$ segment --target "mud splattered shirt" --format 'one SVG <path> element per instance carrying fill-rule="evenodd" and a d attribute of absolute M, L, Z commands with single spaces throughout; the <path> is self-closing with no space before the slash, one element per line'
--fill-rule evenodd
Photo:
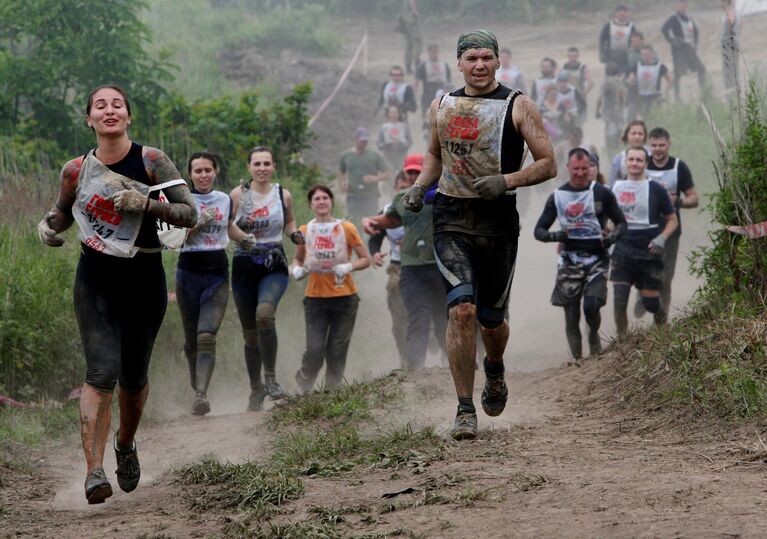
<path fill-rule="evenodd" d="M 516 209 L 516 197 L 511 193 L 490 201 L 483 200 L 474 190 L 472 180 L 478 177 L 515 172 L 520 169 L 524 145 L 524 140 L 513 125 L 512 110 L 515 99 L 520 93 L 500 84 L 490 93 L 479 96 L 467 96 L 463 88 L 443 97 L 437 113 L 437 126 L 442 158 L 442 172 L 434 205 L 434 232 L 453 231 L 485 236 L 518 235 L 518 215 Z"/>

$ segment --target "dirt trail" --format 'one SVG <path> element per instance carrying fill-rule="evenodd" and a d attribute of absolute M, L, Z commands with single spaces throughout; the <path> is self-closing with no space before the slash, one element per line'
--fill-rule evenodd
<path fill-rule="evenodd" d="M 350 537 L 401 529 L 420 537 L 469 537 L 480 532 L 486 537 L 565 536 L 753 537 L 762 535 L 767 524 L 764 463 L 749 461 L 749 434 L 721 437 L 715 433 L 656 427 L 645 418 L 627 416 L 615 406 L 615 397 L 605 390 L 605 379 L 614 373 L 614 359 L 593 359 L 582 365 L 510 375 L 510 400 L 506 411 L 496 419 L 480 415 L 480 437 L 469 443 L 447 442 L 444 456 L 417 472 L 359 468 L 331 479 L 305 478 L 305 496 L 287 506 L 288 513 L 275 521 L 294 522 L 310 519 L 309 507 L 365 506 L 376 518 L 364 521 L 350 514 L 338 532 Z M 219 537 L 224 524 L 243 518 L 236 513 L 198 515 L 189 509 L 190 499 L 180 496 L 162 472 L 209 454 L 233 462 L 266 458 L 270 436 L 262 421 L 266 412 L 198 418 L 187 417 L 142 427 L 140 438 L 144 476 L 138 490 L 129 495 L 119 492 L 103 506 L 87 507 L 82 494 L 81 457 L 74 438 L 57 451 L 48 451 L 42 470 L 42 482 L 55 493 L 16 503 L 2 536 L 74 538 L 108 534 L 113 537 Z M 420 407 L 390 421 L 434 426 L 445 435 L 455 411 L 449 371 L 436 367 L 406 377 L 403 389 Z M 462 493 L 475 493 L 463 503 L 419 504 L 425 495 L 450 497 Z M 410 487 L 416 491 L 387 501 L 382 495 Z M 105 466 L 114 483 L 112 455 Z M 483 381 L 478 377 L 475 395 L 479 398 Z M 397 503 L 396 512 L 386 505 Z"/>

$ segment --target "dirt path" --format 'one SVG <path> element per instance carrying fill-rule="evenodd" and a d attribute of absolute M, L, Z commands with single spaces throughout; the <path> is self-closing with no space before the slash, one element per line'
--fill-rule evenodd
<path fill-rule="evenodd" d="M 276 517 L 275 522 L 296 522 L 310 519 L 310 507 L 366 507 L 367 520 L 350 514 L 337 533 L 351 537 L 399 530 L 418 537 L 469 537 L 480 532 L 484 537 L 571 536 L 753 537 L 762 535 L 766 525 L 764 463 L 749 460 L 749 434 L 721 436 L 683 429 L 654 428 L 647 418 L 629 417 L 618 411 L 605 379 L 615 367 L 610 359 L 587 361 L 583 366 L 509 375 L 511 399 L 505 413 L 493 420 L 480 413 L 480 438 L 468 443 L 445 442 L 444 456 L 417 470 L 377 470 L 361 466 L 332 479 L 306 478 L 304 497 L 288 505 L 286 515 Z M 141 427 L 140 438 L 144 475 L 139 489 L 129 496 L 118 491 L 104 506 L 87 507 L 82 494 L 81 454 L 74 438 L 60 448 L 46 452 L 36 499 L 29 485 L 18 485 L 24 500 L 14 504 L 2 536 L 73 538 L 107 534 L 113 537 L 218 537 L 226 523 L 242 518 L 237 514 L 197 514 L 190 509 L 191 498 L 180 495 L 165 472 L 208 455 L 235 462 L 266 457 L 270 435 L 263 422 L 265 412 L 197 418 L 187 417 Z M 451 423 L 455 408 L 448 371 L 435 368 L 405 378 L 403 393 L 418 396 L 412 410 L 394 419 L 420 426 L 432 425 L 444 435 Z M 387 500 L 384 495 L 410 487 L 415 491 Z M 452 502 L 424 504 L 425 496 L 439 496 Z M 114 465 L 110 454 L 105 467 L 114 483 Z"/>

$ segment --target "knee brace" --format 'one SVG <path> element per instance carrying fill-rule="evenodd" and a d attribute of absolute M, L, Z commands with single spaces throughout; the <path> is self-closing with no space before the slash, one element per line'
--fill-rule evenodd
<path fill-rule="evenodd" d="M 258 349 L 258 333 L 256 329 L 252 328 L 253 329 L 244 329 L 243 333 L 245 344 L 245 346 L 254 349 Z"/>
<path fill-rule="evenodd" d="M 275 321 L 275 306 L 270 303 L 262 303 L 257 306 L 256 313 L 256 320 L 257 324 L 260 329 L 265 329 L 270 327 L 274 327 Z"/>
<path fill-rule="evenodd" d="M 216 341 L 216 335 L 212 333 L 199 333 L 197 336 L 197 348 L 199 352 L 215 353 Z"/>
<path fill-rule="evenodd" d="M 631 287 L 629 284 L 621 283 L 615 283 L 614 286 L 614 305 L 616 309 L 627 309 L 628 303 Z"/>
<path fill-rule="evenodd" d="M 659 312 L 661 309 L 661 302 L 659 297 L 646 297 L 642 296 L 642 302 L 646 310 L 647 311 L 654 314 Z"/>

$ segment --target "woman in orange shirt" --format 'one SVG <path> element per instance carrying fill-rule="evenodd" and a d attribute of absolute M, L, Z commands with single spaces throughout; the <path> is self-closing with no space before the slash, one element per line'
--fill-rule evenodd
<path fill-rule="evenodd" d="M 296 382 L 303 392 L 310 391 L 324 362 L 326 366 L 324 387 L 332 387 L 341 383 L 359 302 L 356 286 L 350 272 L 367 268 L 370 264 L 370 256 L 355 226 L 351 222 L 335 219 L 332 215 L 334 195 L 328 186 L 314 185 L 308 190 L 308 200 L 316 218 L 299 228 L 306 240 L 305 245 L 297 245 L 294 257 L 292 275 L 297 281 L 309 276 L 304 299 L 307 347 L 302 360 L 302 365 L 296 374 Z M 352 261 L 352 251 L 358 256 Z"/>

